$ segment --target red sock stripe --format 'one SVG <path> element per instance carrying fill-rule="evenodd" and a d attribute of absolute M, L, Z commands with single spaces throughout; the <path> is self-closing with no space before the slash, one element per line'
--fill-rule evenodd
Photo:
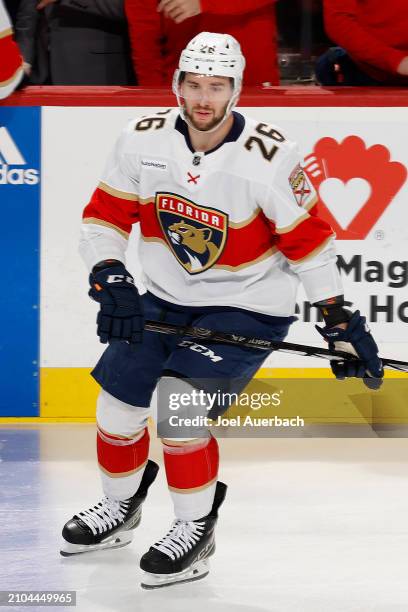
<path fill-rule="evenodd" d="M 174 454 L 170 452 L 166 452 L 166 445 L 163 445 L 164 451 L 164 460 L 168 485 L 169 487 L 186 490 L 204 486 L 212 481 L 217 477 L 219 462 L 218 442 L 212 436 L 209 442 L 204 448 L 201 448 L 180 454 Z"/>
<path fill-rule="evenodd" d="M 135 471 L 146 462 L 148 456 L 150 439 L 148 430 L 146 428 L 142 437 L 138 441 L 131 443 L 127 440 L 97 431 L 97 452 L 99 465 L 107 472 L 117 474 Z"/>

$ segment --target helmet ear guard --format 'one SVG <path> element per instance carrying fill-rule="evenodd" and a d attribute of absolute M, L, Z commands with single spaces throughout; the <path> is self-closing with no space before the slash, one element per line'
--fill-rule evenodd
<path fill-rule="evenodd" d="M 233 79 L 233 91 L 225 111 L 223 118 L 210 132 L 218 128 L 226 119 L 238 101 L 242 86 L 242 77 L 245 66 L 245 60 L 238 42 L 235 38 L 227 34 L 223 34 L 203 32 L 192 39 L 181 53 L 178 69 L 174 72 L 172 89 L 177 99 L 181 115 L 191 128 L 201 132 L 186 119 L 180 88 L 184 74 L 188 72 L 208 76 L 216 76 L 229 77 Z"/>

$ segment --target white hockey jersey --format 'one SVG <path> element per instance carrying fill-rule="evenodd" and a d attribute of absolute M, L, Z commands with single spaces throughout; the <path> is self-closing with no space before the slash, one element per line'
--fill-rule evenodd
<path fill-rule="evenodd" d="M 5 98 L 13 92 L 23 77 L 23 59 L 16 44 L 13 39 L 13 32 L 9 16 L 4 5 L 3 0 L 0 0 L 0 99 Z"/>
<path fill-rule="evenodd" d="M 234 126 L 221 145 L 204 154 L 193 151 L 186 126 L 177 110 L 169 110 L 132 121 L 121 135 L 109 159 L 99 185 L 85 209 L 80 249 L 89 269 L 102 260 L 112 258 L 125 262 L 127 240 L 133 224 L 139 222 L 141 231 L 139 253 L 146 288 L 158 297 L 172 303 L 188 306 L 230 306 L 277 316 L 293 315 L 299 279 L 303 282 L 309 301 L 314 302 L 343 293 L 337 266 L 333 230 L 315 214 L 316 195 L 303 171 L 295 144 L 286 139 L 278 127 L 259 122 L 234 111 Z"/>

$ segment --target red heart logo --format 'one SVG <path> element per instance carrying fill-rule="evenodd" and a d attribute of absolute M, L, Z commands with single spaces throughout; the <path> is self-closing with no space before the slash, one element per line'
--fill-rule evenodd
<path fill-rule="evenodd" d="M 363 140 L 353 134 L 340 143 L 329 137 L 322 138 L 316 144 L 313 152 L 305 160 L 305 171 L 319 195 L 319 216 L 328 222 L 336 233 L 337 239 L 348 240 L 359 240 L 364 239 L 403 185 L 407 177 L 407 168 L 399 162 L 390 161 L 390 151 L 383 145 L 378 144 L 367 148 Z M 344 201 L 338 196 L 342 190 Z M 369 189 L 364 189 L 364 184 L 368 185 Z M 356 179 L 360 179 L 359 185 Z"/>

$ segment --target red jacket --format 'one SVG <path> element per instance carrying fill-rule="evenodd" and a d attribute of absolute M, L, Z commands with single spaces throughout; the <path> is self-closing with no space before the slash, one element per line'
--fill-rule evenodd
<path fill-rule="evenodd" d="M 260 85 L 265 82 L 275 85 L 279 82 L 277 62 L 277 48 L 274 0 L 201 0 L 202 13 L 198 17 L 189 18 L 179 25 L 157 13 L 157 0 L 125 0 L 125 9 L 127 14 L 132 50 L 133 65 L 141 86 L 170 85 L 180 54 L 188 42 L 197 34 L 203 31 L 232 34 L 239 42 L 246 60 L 244 79 L 245 85 Z"/>
<path fill-rule="evenodd" d="M 346 50 L 353 60 L 368 74 L 377 80 L 408 83 L 408 78 L 397 75 L 397 68 L 403 58 L 408 55 L 408 0 L 324 0 L 324 15 L 326 30 L 331 39 Z"/>
<path fill-rule="evenodd" d="M 18 48 L 12 37 L 12 30 L 8 15 L 3 5 L 2 0 L 0 0 L 0 99 L 11 93 L 11 91 L 18 83 L 22 76 L 22 67 L 23 61 Z"/>

